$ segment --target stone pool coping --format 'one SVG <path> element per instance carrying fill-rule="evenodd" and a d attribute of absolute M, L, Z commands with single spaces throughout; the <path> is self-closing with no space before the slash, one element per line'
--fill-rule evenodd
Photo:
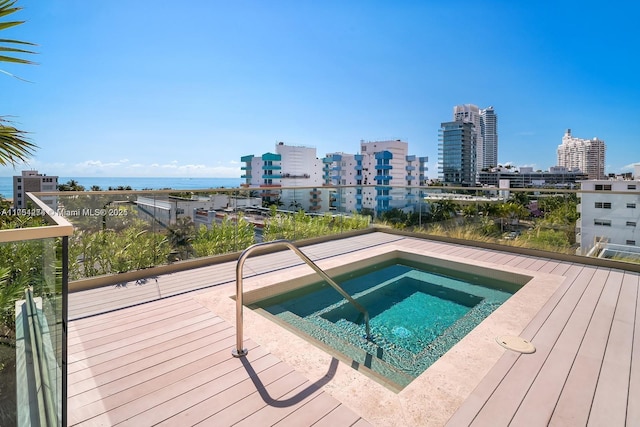
<path fill-rule="evenodd" d="M 495 337 L 505 335 L 519 335 L 565 279 L 561 276 L 439 253 L 422 247 L 416 239 L 406 239 L 372 248 L 359 252 L 321 260 L 317 263 L 324 271 L 350 267 L 366 258 L 401 252 L 430 257 L 445 263 L 459 263 L 467 271 L 487 268 L 495 271 L 498 276 L 516 274 L 533 278 L 421 375 L 401 391 L 396 393 L 344 363 L 339 364 L 335 372 L 329 370 L 333 357 L 303 338 L 245 307 L 244 312 L 244 334 L 311 380 L 326 382 L 326 375 L 332 376 L 322 388 L 375 425 L 444 425 L 504 353 L 508 351 L 497 343 Z M 310 275 L 312 271 L 307 265 L 299 265 L 244 279 L 245 295 L 260 295 L 262 289 L 277 283 L 294 281 Z M 227 284 L 197 296 L 197 300 L 224 319 L 235 324 L 235 301 L 230 298 L 235 295 L 235 286 Z"/>

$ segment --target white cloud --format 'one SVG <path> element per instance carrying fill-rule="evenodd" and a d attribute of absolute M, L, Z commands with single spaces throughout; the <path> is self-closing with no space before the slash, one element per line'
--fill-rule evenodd
<path fill-rule="evenodd" d="M 97 171 L 101 171 L 121 166 L 123 164 L 119 162 L 112 162 L 104 163 L 99 160 L 89 160 L 73 165 L 72 168 L 86 171 L 90 172 L 94 169 Z"/>
<path fill-rule="evenodd" d="M 537 164 L 533 163 L 529 164 L 523 164 L 518 167 L 530 167 L 534 170 L 538 170 L 539 169 Z"/>

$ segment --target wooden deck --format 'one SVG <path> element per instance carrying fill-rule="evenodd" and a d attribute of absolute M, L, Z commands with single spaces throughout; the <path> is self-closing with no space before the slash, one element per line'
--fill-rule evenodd
<path fill-rule="evenodd" d="M 334 358 L 322 379 L 311 381 L 253 341 L 247 330 L 248 357 L 236 359 L 229 355 L 235 344 L 235 327 L 199 303 L 196 296 L 214 286 L 235 281 L 235 262 L 152 278 L 144 283 L 79 292 L 70 295 L 69 357 L 68 396 L 69 425 L 215 425 L 248 425 L 335 426 L 398 425 L 398 419 L 375 420 L 331 396 L 323 386 L 330 384 L 339 362 Z M 640 285 L 638 274 L 507 253 L 379 233 L 374 233 L 305 247 L 304 251 L 315 261 L 335 257 L 401 241 L 443 254 L 563 276 L 565 280 L 521 334 L 536 346 L 536 353 L 524 355 L 507 350 L 448 421 L 449 426 L 593 425 L 640 426 L 640 325 L 638 289 Z M 245 277 L 301 264 L 293 253 L 284 252 L 262 256 L 247 261 Z M 445 422 L 433 421 L 426 425 L 441 425 Z"/>

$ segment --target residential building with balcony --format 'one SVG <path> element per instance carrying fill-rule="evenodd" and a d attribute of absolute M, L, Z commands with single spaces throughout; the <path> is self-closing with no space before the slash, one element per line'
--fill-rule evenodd
<path fill-rule="evenodd" d="M 37 170 L 25 170 L 18 176 L 13 176 L 13 201 L 15 209 L 26 209 L 27 207 L 25 192 L 48 192 L 57 191 L 58 181 L 58 176 L 51 176 L 44 174 L 39 174 Z M 57 211 L 57 197 L 51 196 L 44 196 L 40 199 L 47 204 L 46 205 Z"/>
<path fill-rule="evenodd" d="M 581 183 L 580 201 L 578 208 L 580 215 L 576 229 L 576 241 L 580 243 L 579 254 L 606 257 L 632 257 L 640 260 L 640 178 L 637 174 L 634 180 L 588 180 Z"/>
<path fill-rule="evenodd" d="M 242 156 L 244 187 L 261 189 L 260 194 L 266 204 L 279 203 L 282 208 L 295 210 L 302 209 L 309 212 L 333 210 L 340 212 L 360 212 L 364 209 L 380 212 L 394 208 L 412 208 L 420 199 L 416 187 L 427 182 L 428 158 L 408 154 L 408 142 L 400 140 L 361 141 L 359 155 L 342 152 L 328 153 L 323 159 L 316 158 L 316 148 L 287 145 L 281 142 L 277 144 L 275 153 L 266 153 L 261 156 Z M 304 190 L 296 190 L 295 187 L 304 187 Z M 333 187 L 349 187 L 343 189 Z"/>
<path fill-rule="evenodd" d="M 329 192 L 321 190 L 324 184 L 323 161 L 317 157 L 315 147 L 287 145 L 283 142 L 278 142 L 275 147 L 275 153 L 265 153 L 260 156 L 251 155 L 243 156 L 240 160 L 245 164 L 240 168 L 245 172 L 242 176 L 245 180 L 244 187 L 259 189 L 259 195 L 266 204 L 274 203 L 293 210 L 303 209 L 310 212 L 327 209 L 323 209 L 329 205 Z M 306 187 L 305 190 L 297 190 L 290 187 Z"/>
<path fill-rule="evenodd" d="M 426 175 L 428 158 L 414 155 L 408 153 L 408 143 L 401 140 L 362 141 L 360 145 L 360 154 L 330 153 L 325 159 L 325 183 L 329 185 L 340 185 L 350 187 L 343 191 L 339 191 L 335 198 L 336 210 L 346 212 L 361 212 L 364 208 L 378 213 L 395 208 L 403 209 L 413 208 L 420 199 L 419 191 L 415 187 L 425 184 L 427 179 Z"/>
<path fill-rule="evenodd" d="M 605 156 L 606 146 L 604 141 L 594 137 L 593 139 L 583 139 L 572 136 L 571 129 L 567 129 L 557 150 L 557 162 L 558 166 L 563 166 L 569 169 L 578 169 L 587 174 L 589 180 L 600 180 L 606 178 L 605 171 Z"/>

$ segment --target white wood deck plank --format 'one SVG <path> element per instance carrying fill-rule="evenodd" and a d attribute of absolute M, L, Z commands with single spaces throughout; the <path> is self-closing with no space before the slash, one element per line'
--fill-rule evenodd
<path fill-rule="evenodd" d="M 506 352 L 502 356 L 458 410 L 452 416 L 447 425 L 453 427 L 461 425 L 470 425 L 492 395 L 509 373 L 520 354 L 516 352 Z M 596 269 L 583 273 L 583 266 L 573 266 L 567 270 L 566 279 L 540 311 L 527 326 L 521 335 L 524 339 L 532 340 L 564 297 L 565 293 L 572 287 L 576 280 L 590 280 Z"/>
<path fill-rule="evenodd" d="M 629 277 L 634 278 L 637 287 L 639 287 L 637 294 L 636 301 L 634 328 L 634 333 L 632 345 L 632 350 L 630 374 L 628 398 L 627 399 L 627 426 L 633 426 L 640 425 L 640 274 L 634 274 L 626 273 L 625 280 Z M 630 279 L 632 283 L 634 279 Z"/>
<path fill-rule="evenodd" d="M 582 343 L 566 381 L 551 418 L 550 425 L 586 425 L 588 420 L 589 412 L 592 403 L 606 348 L 608 338 L 611 327 L 621 285 L 621 280 L 607 284 L 604 288 L 599 301 L 593 313 L 592 319 L 587 329 Z"/>
<path fill-rule="evenodd" d="M 609 276 L 607 281 L 600 287 L 591 282 L 582 297 L 578 302 L 570 318 L 539 372 L 538 372 L 532 385 L 512 420 L 513 424 L 528 422 L 537 425 L 544 425 L 549 423 L 554 408 L 563 388 L 563 383 L 557 378 L 566 378 L 571 369 L 586 332 L 603 289 L 606 286 L 612 286 L 612 282 L 617 279 Z"/>
<path fill-rule="evenodd" d="M 521 355 L 515 362 L 508 375 L 493 392 L 490 398 L 473 421 L 472 425 L 482 426 L 492 422 L 496 425 L 507 425 L 510 421 L 529 389 L 538 372 L 543 365 L 575 307 L 585 291 L 588 283 L 594 283 L 594 281 L 589 282 L 590 273 L 589 269 L 584 269 L 580 276 L 566 293 L 540 329 L 531 341 L 536 347 L 536 353 Z M 603 287 L 609 272 L 603 271 L 596 271 L 593 277 L 599 285 Z"/>
<path fill-rule="evenodd" d="M 613 320 L 607 342 L 605 353 L 589 415 L 588 424 L 593 426 L 606 425 L 625 425 L 629 390 L 631 366 L 631 358 L 633 346 L 634 325 L 638 287 L 636 277 L 626 274 L 622 283 Z"/>

